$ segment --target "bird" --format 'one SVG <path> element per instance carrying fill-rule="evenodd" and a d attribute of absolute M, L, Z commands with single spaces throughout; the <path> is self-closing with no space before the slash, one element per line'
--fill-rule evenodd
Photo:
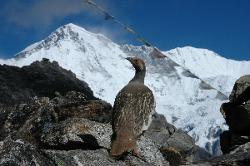
<path fill-rule="evenodd" d="M 125 155 L 129 153 L 137 157 L 141 158 L 137 146 L 137 140 L 143 132 L 143 131 L 147 130 L 149 126 L 152 121 L 152 117 L 155 112 L 155 101 L 153 93 L 144 83 L 145 76 L 146 72 L 146 67 L 144 62 L 142 59 L 135 57 L 128 57 L 124 59 L 126 59 L 132 64 L 135 70 L 135 74 L 128 84 L 119 91 L 115 99 L 114 106 L 113 105 L 112 127 L 113 133 L 111 139 L 111 149 L 110 153 L 112 157 L 116 158 L 120 158 Z"/>

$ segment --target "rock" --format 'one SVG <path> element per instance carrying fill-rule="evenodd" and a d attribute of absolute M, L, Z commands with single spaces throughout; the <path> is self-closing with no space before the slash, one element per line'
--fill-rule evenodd
<path fill-rule="evenodd" d="M 237 105 L 245 102 L 249 100 L 250 98 L 250 75 L 246 75 L 241 77 L 236 81 L 236 82 L 231 93 L 230 98 L 229 96 L 230 102 L 231 102 Z"/>
<path fill-rule="evenodd" d="M 90 150 L 97 150 L 101 148 L 110 149 L 112 129 L 110 124 L 105 124 L 92 121 L 86 119 L 78 118 L 70 119 L 66 120 L 56 126 L 51 126 L 51 130 L 43 133 L 41 139 L 45 146 L 42 148 L 62 150 L 67 150 L 80 149 L 89 151 Z M 147 162 L 156 165 L 165 165 L 168 163 L 163 157 L 160 151 L 158 146 L 150 139 L 146 137 L 142 136 L 138 141 L 138 146 L 140 154 L 144 157 Z"/>
<path fill-rule="evenodd" d="M 224 155 L 213 158 L 206 161 L 206 163 L 213 165 L 250 165 L 250 107 L 250 75 L 246 75 L 238 79 L 235 84 L 233 88 L 232 92 L 230 96 L 230 102 L 226 103 L 223 103 L 220 109 L 221 112 L 226 121 L 227 125 L 229 126 L 229 130 L 223 132 L 220 136 L 220 141 L 221 149 Z"/>
<path fill-rule="evenodd" d="M 42 144 L 42 148 L 51 149 L 59 149 L 63 150 L 78 149 L 95 149 L 104 148 L 109 149 L 110 147 L 110 137 L 112 133 L 112 130 L 110 125 L 96 122 L 81 118 L 71 118 L 66 120 L 55 124 L 47 124 L 45 125 L 40 133 L 39 137 L 40 141 Z"/>
<path fill-rule="evenodd" d="M 225 119 L 227 124 L 229 127 L 229 131 L 225 131 L 220 135 L 220 139 L 221 149 L 224 154 L 229 153 L 230 153 L 242 145 L 246 144 L 246 143 L 250 142 L 250 75 L 246 75 L 238 79 L 235 84 L 231 94 L 230 97 L 230 102 L 226 103 L 223 103 L 220 110 L 222 114 Z M 237 155 L 239 154 L 235 154 L 233 155 Z"/>
<path fill-rule="evenodd" d="M 49 62 L 48 59 L 44 59 L 40 62 L 36 61 L 29 66 L 25 66 L 21 68 L 17 67 L 4 65 L 0 65 L 0 103 L 8 104 L 13 105 L 13 103 L 22 103 L 26 102 L 30 100 L 34 97 L 37 96 L 41 97 L 45 96 L 51 98 L 55 97 L 55 92 L 59 92 L 60 94 L 65 95 L 69 91 L 73 91 L 71 90 L 78 91 L 84 93 L 87 99 L 97 99 L 93 95 L 93 93 L 86 83 L 77 79 L 75 75 L 70 71 L 68 71 L 60 67 L 57 62 Z"/>
<path fill-rule="evenodd" d="M 183 160 L 182 156 L 179 151 L 174 148 L 170 147 L 171 148 L 161 148 L 161 152 L 162 152 L 167 161 L 169 161 L 170 166 L 177 166 L 181 165 L 181 164 Z"/>
<path fill-rule="evenodd" d="M 129 155 L 123 160 L 117 160 L 110 158 L 110 156 L 107 150 L 103 149 L 99 149 L 95 150 L 85 150 L 87 151 L 77 150 L 62 151 L 56 150 L 46 150 L 44 151 L 47 156 L 53 160 L 56 164 L 57 165 L 67 166 L 68 165 L 76 166 L 80 165 L 97 166 L 103 165 L 112 166 L 142 166 L 140 165 L 146 166 L 150 166 L 153 164 L 148 163 L 137 158 L 133 156 Z"/>
<path fill-rule="evenodd" d="M 86 100 L 86 98 L 84 94 L 79 92 L 71 91 L 64 96 L 59 95 L 61 94 L 57 94 L 57 97 L 53 98 L 51 101 L 55 106 L 55 110 L 58 115 L 60 121 L 64 120 L 68 118 L 83 118 L 93 120 L 98 122 L 105 123 L 111 122 L 112 116 L 112 105 L 102 100 Z"/>
<path fill-rule="evenodd" d="M 55 165 L 66 166 L 70 165 L 71 166 L 77 166 L 81 165 L 96 166 L 104 165 L 111 166 L 124 166 L 126 165 L 124 162 L 115 160 L 111 158 L 110 157 L 108 151 L 103 149 L 91 150 L 87 150 L 85 151 L 78 149 L 74 150 L 70 150 L 66 151 L 62 150 L 46 150 L 44 151 L 46 155 L 54 161 Z"/>
<path fill-rule="evenodd" d="M 18 165 L 22 165 L 29 166 L 34 165 L 47 166 L 51 166 L 55 165 L 53 161 L 45 155 L 44 156 L 43 152 L 33 145 L 28 142 L 25 141 L 20 139 L 16 140 L 12 140 L 11 138 L 7 138 L 2 142 L 0 142 L 0 164 L 1 166 L 5 166 L 14 165 L 12 166 Z"/>
<path fill-rule="evenodd" d="M 181 163 L 184 164 L 192 163 L 195 159 L 196 156 L 198 156 L 196 153 L 198 152 L 196 148 L 196 146 L 194 140 L 182 130 L 178 129 L 168 138 L 166 143 L 162 146 L 161 147 L 161 151 L 169 162 L 170 162 L 170 165 L 177 165 Z"/>
<path fill-rule="evenodd" d="M 140 153 L 145 159 L 145 161 L 135 157 L 128 155 L 124 160 L 119 162 L 114 160 L 107 155 L 110 148 L 110 142 L 112 133 L 112 129 L 110 123 L 101 123 L 93 120 L 96 116 L 94 113 L 93 118 L 88 115 L 89 119 L 84 118 L 84 113 L 80 115 L 81 107 L 75 107 L 74 103 L 80 103 L 84 108 L 84 103 L 89 100 L 83 100 L 83 102 L 76 97 L 70 98 L 73 96 L 85 96 L 79 93 L 68 92 L 71 94 L 64 96 L 59 95 L 51 100 L 44 97 L 40 98 L 36 98 L 29 103 L 16 105 L 17 106 L 9 107 L 4 109 L 6 114 L 4 121 L 1 126 L 2 140 L 6 139 L 7 136 L 14 140 L 22 140 L 30 144 L 40 151 L 42 149 L 46 149 L 45 151 L 57 152 L 55 154 L 62 154 L 69 155 L 71 151 L 78 152 L 88 157 L 87 154 L 91 154 L 95 157 L 96 156 L 91 153 L 95 151 L 101 154 L 95 154 L 104 157 L 104 150 L 108 162 L 109 161 L 114 164 L 121 163 L 121 165 L 168 165 L 168 163 L 165 159 L 160 151 L 160 146 L 153 141 L 148 137 L 142 135 L 138 141 L 138 148 Z M 64 104 L 68 104 L 68 110 L 72 110 L 75 109 L 76 115 L 72 115 L 65 119 L 65 113 L 60 113 L 60 109 Z M 60 162 L 62 160 L 64 164 L 68 164 L 68 160 L 49 158 L 49 160 L 53 160 L 53 162 Z M 173 127 L 162 120 L 160 123 L 165 123 L 164 127 L 168 127 L 171 126 L 168 133 L 174 132 Z M 95 112 L 94 108 L 89 110 L 89 112 L 93 111 Z M 100 105 L 102 102 L 98 101 Z M 105 116 L 103 112 L 101 115 Z M 155 129 L 156 126 L 151 128 Z M 160 114 L 159 117 L 163 117 Z M 155 121 L 156 124 L 159 123 Z"/>
<path fill-rule="evenodd" d="M 236 133 L 238 133 L 244 135 L 250 135 L 250 104 L 239 105 L 235 105 L 235 104 L 228 102 L 230 103 L 223 103 L 221 107 L 221 111 L 224 116 L 225 119 L 230 131 Z"/>
<path fill-rule="evenodd" d="M 250 136 L 244 136 L 233 133 L 230 131 L 225 131 L 221 134 L 220 139 L 220 141 L 221 149 L 224 154 L 228 153 L 236 148 L 241 145 L 243 145 L 249 142 L 250 142 Z"/>
<path fill-rule="evenodd" d="M 73 128 L 77 128 L 76 126 L 80 124 L 74 124 L 74 117 L 79 118 L 83 118 L 103 122 L 107 122 L 111 121 L 111 114 L 112 112 L 111 105 L 105 102 L 106 101 L 96 100 L 83 101 L 81 102 L 75 97 L 71 98 L 73 93 L 77 94 L 77 96 L 84 96 L 84 94 L 77 92 L 68 92 L 72 95 L 57 97 L 51 100 L 47 98 L 38 98 L 32 101 L 28 104 L 22 104 L 11 107 L 4 107 L 0 113 L 4 116 L 0 117 L 3 118 L 0 124 L 0 140 L 2 140 L 7 136 L 11 134 L 13 137 L 15 134 L 15 138 L 22 138 L 30 141 L 34 143 L 43 143 L 36 140 L 41 141 L 41 135 L 45 132 L 46 134 L 53 133 L 57 136 L 53 131 L 61 132 L 61 136 L 65 128 L 65 126 L 62 120 L 66 120 L 69 118 L 73 118 L 72 123 L 66 124 L 69 126 L 71 124 Z M 78 103 L 78 107 L 74 106 Z M 66 111 L 65 107 L 67 108 L 68 112 Z"/>
<path fill-rule="evenodd" d="M 163 115 L 156 113 L 155 113 L 153 117 L 153 118 L 152 122 L 147 131 L 144 132 L 144 135 L 148 137 L 152 140 L 157 144 L 163 146 L 167 143 L 168 138 L 177 130 L 173 125 L 169 124 L 164 116 L 165 115 Z"/>
<path fill-rule="evenodd" d="M 194 163 L 194 164 L 201 165 L 211 165 L 215 166 L 220 165 L 232 166 L 230 165 L 248 166 L 250 163 L 250 151 L 246 151 L 248 152 L 239 152 L 232 154 L 228 154 L 212 158 L 205 161 L 202 161 Z"/>
<path fill-rule="evenodd" d="M 151 139 L 146 137 L 143 135 L 142 135 L 137 142 L 138 146 L 139 152 L 146 161 L 152 165 L 160 165 L 164 166 L 169 164 L 168 163 L 163 156 L 160 150 L 160 146 L 154 143 Z"/>
<path fill-rule="evenodd" d="M 241 152 L 246 152 L 250 153 L 250 140 L 249 142 L 242 145 L 238 147 L 234 150 L 229 153 L 231 154 L 235 154 Z"/>
<path fill-rule="evenodd" d="M 232 150 L 229 154 L 223 155 L 216 157 L 215 157 L 205 160 L 193 163 L 193 164 L 200 165 L 231 165 L 248 166 L 250 163 L 250 143 L 246 143 L 246 144 L 238 146 L 236 149 Z"/>
<path fill-rule="evenodd" d="M 163 115 L 155 113 L 153 120 L 148 130 L 144 132 L 145 137 L 150 138 L 159 148 L 166 160 L 170 162 L 170 165 L 174 165 L 173 162 L 181 163 L 187 160 L 191 162 L 194 158 L 195 153 L 196 146 L 193 139 L 187 134 L 183 131 L 179 129 L 168 123 L 166 119 Z M 178 160 L 178 161 L 172 158 L 176 153 Z M 174 151 L 169 151 L 169 149 L 174 149 L 175 153 L 171 153 Z M 180 155 L 179 157 L 177 156 Z"/>
<path fill-rule="evenodd" d="M 231 149 L 231 135 L 230 131 L 224 131 L 220 136 L 220 143 L 221 149 L 223 153 L 224 154 L 229 153 Z"/>
<path fill-rule="evenodd" d="M 44 125 L 46 123 L 56 122 L 57 118 L 52 105 L 48 103 L 41 103 L 44 101 L 44 97 L 40 99 L 36 99 L 32 102 L 29 104 L 22 104 L 11 107 L 5 107 L 4 109 L 7 115 L 2 124 L 0 127 L 0 134 L 1 132 L 0 140 L 2 140 L 8 136 L 10 136 L 16 138 L 24 139 L 33 143 L 37 142 L 35 138 L 36 134 L 40 132 L 40 127 Z"/>
<path fill-rule="evenodd" d="M 65 103 L 55 107 L 55 111 L 57 112 L 59 119 L 60 120 L 64 120 L 68 118 L 73 118 L 75 117 L 80 118 L 84 118 L 92 120 L 99 122 L 106 123 L 110 122 L 112 117 L 112 106 L 108 103 L 104 101 L 100 100 L 90 100 L 86 101 L 82 101 L 73 103 Z"/>
<path fill-rule="evenodd" d="M 192 154 L 193 151 L 195 147 L 195 143 L 191 136 L 187 135 L 184 131 L 180 130 L 178 130 L 167 140 L 167 144 L 166 147 L 172 147 L 176 149 L 178 151 L 183 155 L 185 156 L 186 155 Z"/>

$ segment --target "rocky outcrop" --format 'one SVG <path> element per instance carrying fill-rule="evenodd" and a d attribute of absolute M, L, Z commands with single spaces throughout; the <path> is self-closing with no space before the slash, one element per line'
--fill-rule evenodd
<path fill-rule="evenodd" d="M 220 139 L 221 149 L 225 155 L 223 161 L 227 160 L 226 164 L 231 163 L 246 163 L 250 164 L 250 150 L 249 146 L 250 140 L 250 75 L 246 75 L 238 79 L 235 84 L 233 88 L 232 92 L 230 96 L 230 101 L 227 103 L 223 103 L 220 110 L 224 117 L 228 126 L 229 126 L 229 130 L 224 132 L 220 135 Z M 219 161 L 216 158 L 215 161 Z"/>
<path fill-rule="evenodd" d="M 237 104 L 241 104 L 245 102 L 249 101 L 250 97 L 250 75 L 247 75 L 243 76 L 237 80 L 234 86 L 231 94 L 229 98 L 231 102 L 237 105 Z"/>
<path fill-rule="evenodd" d="M 1 114 L 3 114 L 0 129 L 1 136 L 0 139 L 0 163 L 7 165 L 13 163 L 30 165 L 37 163 L 40 165 L 90 165 L 88 164 L 97 165 L 103 164 L 112 165 L 168 165 L 170 160 L 172 165 L 179 163 L 184 163 L 191 162 L 191 160 L 187 161 L 186 159 L 194 154 L 195 144 L 190 136 L 168 123 L 163 115 L 156 114 L 150 127 L 138 140 L 139 153 L 143 156 L 143 160 L 139 158 L 129 155 L 118 161 L 109 157 L 110 143 L 112 133 L 112 129 L 110 123 L 112 110 L 110 105 L 104 101 L 96 100 L 86 100 L 80 92 L 71 91 L 64 96 L 59 95 L 52 99 L 46 97 L 34 98 L 31 102 L 24 104 L 20 104 L 13 106 L 1 107 Z M 172 159 L 173 151 L 175 155 L 179 155 L 174 163 Z M 24 157 L 24 161 L 19 159 Z"/>
<path fill-rule="evenodd" d="M 40 62 L 37 61 L 28 66 L 25 66 L 21 68 L 17 67 L 4 65 L 0 65 L 0 103 L 9 104 L 26 102 L 30 100 L 36 96 L 41 97 L 45 96 L 51 98 L 55 97 L 55 92 L 59 92 L 60 94 L 65 95 L 68 91 L 72 91 L 72 90 L 84 93 L 87 99 L 97 99 L 93 95 L 93 93 L 86 83 L 77 79 L 75 75 L 70 71 L 68 71 L 60 67 L 56 61 L 50 63 L 48 59 L 44 59 Z"/>
<path fill-rule="evenodd" d="M 227 103 L 223 103 L 220 110 L 224 117 L 228 126 L 229 126 L 229 131 L 226 131 L 221 134 L 221 148 L 223 152 L 224 153 L 228 153 L 233 150 L 239 146 L 244 144 L 248 142 L 250 142 L 250 75 L 246 75 L 238 79 L 235 84 L 233 88 L 232 92 L 230 96 L 230 101 Z"/>

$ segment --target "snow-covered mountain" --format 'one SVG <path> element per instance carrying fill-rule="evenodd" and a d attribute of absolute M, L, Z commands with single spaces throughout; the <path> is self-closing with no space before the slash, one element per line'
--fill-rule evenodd
<path fill-rule="evenodd" d="M 235 79 L 244 74 L 250 67 L 250 62 L 240 62 L 224 59 L 207 50 L 188 47 L 175 49 L 164 53 L 168 56 L 163 59 L 159 59 L 149 56 L 153 49 L 143 46 L 138 47 L 129 45 L 120 46 L 102 35 L 89 32 L 84 29 L 73 24 L 68 24 L 59 28 L 45 39 L 30 46 L 21 52 L 17 54 L 15 58 L 0 61 L 0 63 L 19 66 L 27 65 L 36 60 L 40 60 L 44 58 L 57 61 L 63 67 L 75 73 L 78 78 L 86 81 L 94 92 L 96 96 L 113 103 L 116 95 L 121 88 L 133 77 L 134 71 L 128 61 L 123 58 L 129 56 L 138 56 L 145 60 L 147 68 L 147 73 L 145 83 L 153 90 L 157 104 L 157 111 L 165 115 L 168 121 L 188 132 L 191 136 L 195 138 L 197 144 L 205 149 L 212 154 L 219 154 L 218 138 L 220 133 L 227 127 L 222 116 L 219 111 L 220 104 L 228 98 L 226 96 L 215 89 L 216 87 L 223 92 L 228 93 L 232 87 Z M 235 67 L 227 73 L 231 67 L 228 62 Z M 202 80 L 208 81 L 214 88 L 206 83 Z"/>
<path fill-rule="evenodd" d="M 250 66 L 249 61 L 238 61 L 227 59 L 218 55 L 216 53 L 206 49 L 199 49 L 191 47 L 184 47 L 182 48 L 178 48 L 165 52 L 163 52 L 173 60 L 182 66 L 188 69 L 193 73 L 204 80 L 223 93 L 227 95 L 231 94 L 232 86 L 237 78 L 243 75 L 250 74 Z"/>

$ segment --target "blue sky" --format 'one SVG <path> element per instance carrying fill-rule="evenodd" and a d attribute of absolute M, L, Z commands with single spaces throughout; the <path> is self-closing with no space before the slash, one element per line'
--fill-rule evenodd
<path fill-rule="evenodd" d="M 206 48 L 214 51 L 225 57 L 238 60 L 250 60 L 250 0 L 96 0 L 96 2 L 108 10 L 119 20 L 132 27 L 142 36 L 162 50 L 168 50 L 177 47 L 188 46 L 192 46 L 200 48 Z M 46 37 L 53 31 L 60 26 L 71 22 L 86 28 L 91 31 L 103 33 L 116 42 L 121 43 L 129 43 L 139 45 L 133 38 L 131 34 L 125 32 L 122 28 L 110 21 L 105 21 L 102 15 L 95 11 L 85 6 L 82 0 L 2 0 L 0 7 L 0 58 L 7 58 L 12 57 L 18 52 L 22 50 L 29 45 Z"/>

